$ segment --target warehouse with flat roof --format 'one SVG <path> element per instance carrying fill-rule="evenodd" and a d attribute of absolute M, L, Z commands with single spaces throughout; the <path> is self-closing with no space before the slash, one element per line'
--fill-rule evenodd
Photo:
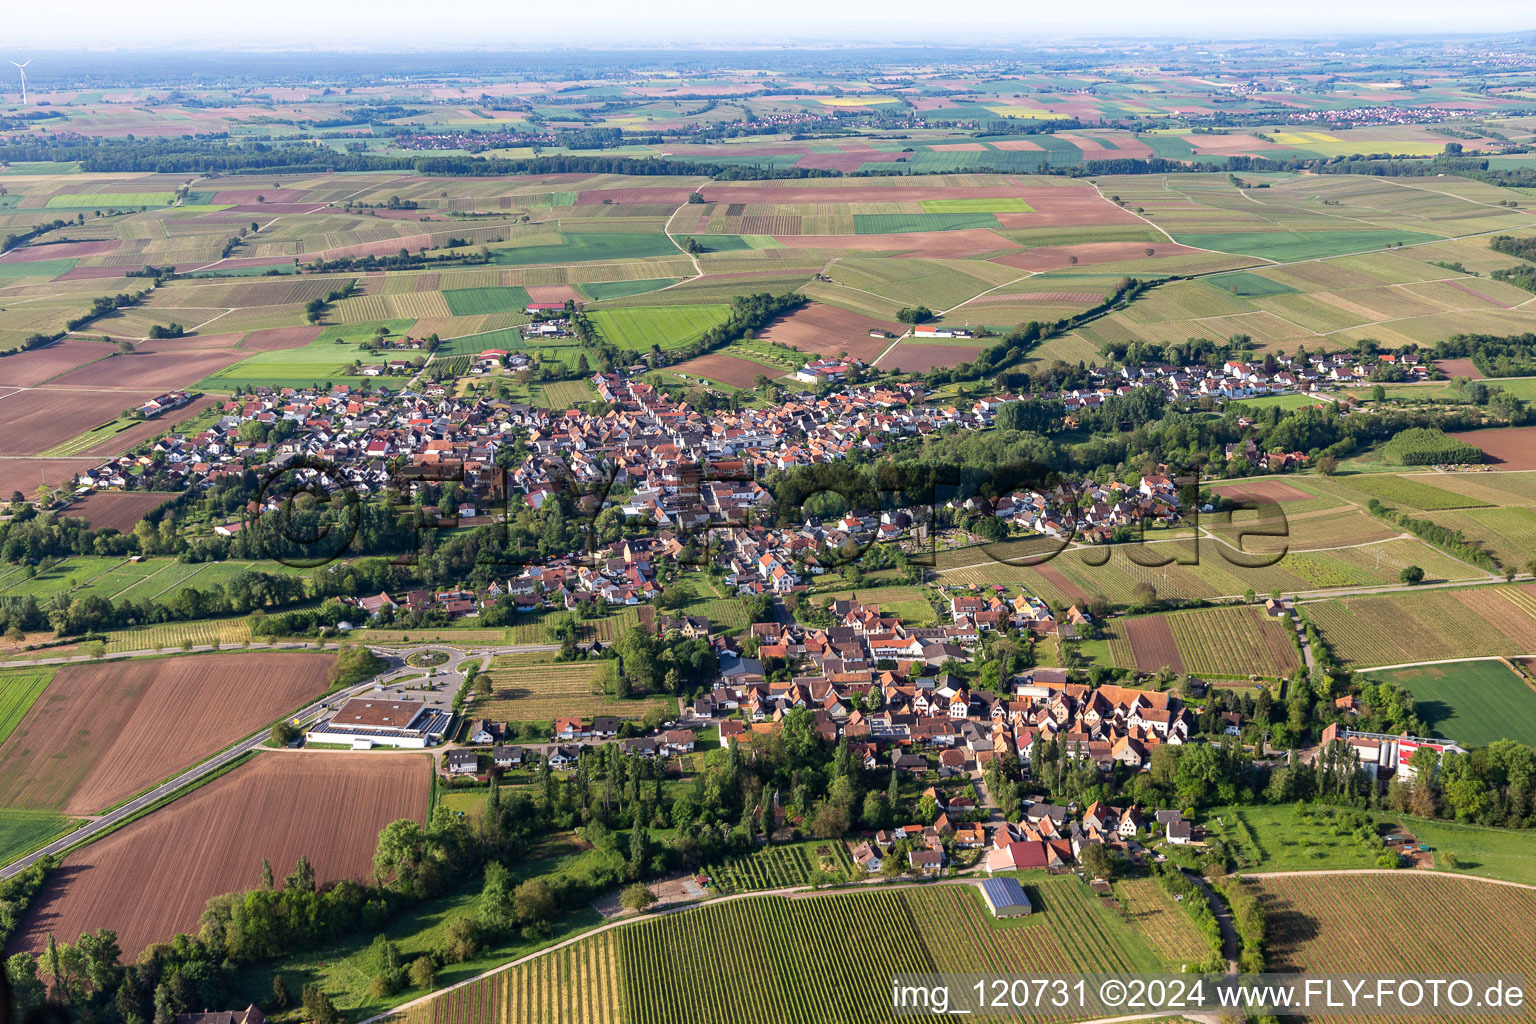
<path fill-rule="evenodd" d="M 377 697 L 358 697 L 345 701 L 330 720 L 312 727 L 305 735 L 308 742 L 406 748 L 422 748 L 442 742 L 452 719 L 451 713 L 421 701 L 384 699 Z"/>

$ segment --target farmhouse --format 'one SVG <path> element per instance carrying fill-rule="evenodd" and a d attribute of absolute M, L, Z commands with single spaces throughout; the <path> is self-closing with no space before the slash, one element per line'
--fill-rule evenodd
<path fill-rule="evenodd" d="M 1033 911 L 1028 895 L 1014 878 L 988 878 L 980 882 L 980 887 L 983 898 L 995 918 L 1007 918 L 1027 916 Z"/>
<path fill-rule="evenodd" d="M 420 701 L 383 699 L 375 697 L 352 698 L 344 703 L 330 720 L 312 727 L 306 734 L 306 742 L 363 746 L 375 745 L 408 748 L 423 748 L 441 743 L 452 719 L 450 712 L 431 707 Z"/>

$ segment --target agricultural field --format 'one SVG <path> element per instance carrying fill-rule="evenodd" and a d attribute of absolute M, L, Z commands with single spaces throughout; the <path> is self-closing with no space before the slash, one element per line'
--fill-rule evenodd
<path fill-rule="evenodd" d="M 1146 937 L 1148 943 L 1162 957 L 1169 970 L 1179 971 L 1186 965 L 1192 966 L 1207 959 L 1210 954 L 1210 944 L 1183 909 L 1155 878 L 1134 878 L 1116 882 L 1115 890 L 1133 926 Z"/>
<path fill-rule="evenodd" d="M 207 899 L 228 892 L 259 887 L 261 862 L 265 857 L 279 878 L 289 873 L 300 855 L 308 857 L 320 881 L 368 878 L 379 831 L 390 822 L 407 817 L 424 823 L 431 782 L 430 759 L 419 753 L 314 753 L 283 751 L 262 753 L 159 810 L 70 855 L 50 879 L 13 940 L 16 949 L 41 950 L 49 933 L 72 936 L 102 927 L 114 928 L 127 958 L 152 942 L 166 941 L 179 932 L 194 932 Z"/>
<path fill-rule="evenodd" d="M 819 592 L 814 595 L 814 601 L 818 604 L 826 604 L 832 601 L 856 599 L 867 607 L 871 605 L 878 606 L 883 614 L 895 615 L 908 625 L 923 626 L 937 624 L 938 617 L 924 590 L 916 587 L 871 585 L 829 592 Z"/>
<path fill-rule="evenodd" d="M 1484 450 L 1484 462 L 1493 464 L 1502 470 L 1536 470 L 1536 431 L 1528 427 L 1511 428 L 1475 431 L 1449 435 L 1457 440 L 1466 441 Z"/>
<path fill-rule="evenodd" d="M 1103 906 L 1090 903 L 1077 879 L 1042 877 L 1028 888 L 1042 910 L 1023 922 L 993 922 L 972 885 L 955 885 L 853 892 L 788 899 L 768 896 L 704 906 L 686 913 L 644 920 L 616 930 L 626 1020 L 659 1024 L 702 1021 L 736 1024 L 790 1020 L 809 1023 L 869 1019 L 869 1007 L 886 1004 L 890 975 L 905 972 L 1000 970 L 1127 970 L 1162 966 L 1146 944 Z M 804 956 L 805 946 L 860 953 L 821 957 Z M 740 967 L 724 973 L 707 966 L 723 959 Z M 704 990 L 697 987 L 699 978 L 710 979 Z"/>
<path fill-rule="evenodd" d="M 8 738 L 52 680 L 56 670 L 50 667 L 38 669 L 0 672 L 0 744 Z"/>
<path fill-rule="evenodd" d="M 662 350 L 686 346 L 696 340 L 708 329 L 724 321 L 731 311 L 728 305 L 709 304 L 681 306 L 641 306 L 599 310 L 588 315 L 605 341 L 619 348 L 642 352 L 650 351 L 653 346 Z"/>
<path fill-rule="evenodd" d="M 778 889 L 808 885 L 817 873 L 844 878 L 854 867 L 846 844 L 840 840 L 814 840 L 806 842 L 765 846 L 704 869 L 716 891 L 727 894 L 766 889 Z"/>
<path fill-rule="evenodd" d="M 80 824 L 79 819 L 74 819 L 49 811 L 9 809 L 0 809 L 0 866 L 5 865 L 33 851 L 45 846 L 72 831 Z"/>
<path fill-rule="evenodd" d="M 492 1024 L 620 1024 L 625 1021 L 615 933 L 605 932 L 536 956 L 463 987 L 451 990 L 406 1014 L 405 1024 L 467 1024 L 470 1020 Z"/>
<path fill-rule="evenodd" d="M 1268 912 L 1270 931 L 1268 945 L 1271 970 L 1305 970 L 1310 973 L 1361 973 L 1408 977 L 1445 969 L 1447 964 L 1476 964 L 1477 970 L 1493 973 L 1522 972 L 1528 968 L 1530 943 L 1536 940 L 1535 893 L 1525 889 L 1439 873 L 1405 871 L 1385 874 L 1301 875 L 1263 877 L 1252 880 Z M 1381 934 L 1414 934 L 1412 942 L 1379 942 Z M 1426 913 L 1433 915 L 1437 927 L 1422 928 Z M 1439 1018 L 1425 1015 L 1397 1020 L 1426 1021 Z M 1496 931 L 1485 927 L 1488 921 L 1500 922 Z"/>
<path fill-rule="evenodd" d="M 564 663 L 555 663 L 552 656 L 502 655 L 493 660 L 490 675 L 493 681 L 493 694 L 488 698 L 476 697 L 473 706 L 473 715 L 499 721 L 526 722 L 548 722 L 559 716 L 591 717 L 597 715 L 610 715 L 626 718 L 639 718 L 652 706 L 676 707 L 671 698 L 621 699 L 610 695 L 616 663 L 610 660 Z"/>
<path fill-rule="evenodd" d="M 1389 504 L 1427 511 L 1467 508 L 1482 505 L 1480 501 L 1433 485 L 1418 477 L 1386 475 L 1354 475 L 1333 478 L 1337 483 L 1367 497 L 1376 497 Z"/>
<path fill-rule="evenodd" d="M 1400 683 L 1415 697 L 1417 714 L 1430 730 L 1429 735 L 1449 738 L 1466 747 L 1482 746 L 1501 738 L 1536 746 L 1536 690 L 1531 681 L 1503 660 L 1455 662 L 1368 674 L 1373 681 Z"/>
<path fill-rule="evenodd" d="M 96 814 L 252 733 L 324 692 L 332 659 L 329 655 L 267 652 L 260 655 L 219 654 L 180 656 L 62 667 L 0 747 L 0 790 L 11 807 Z"/>
<path fill-rule="evenodd" d="M 1307 601 L 1297 606 L 1302 615 L 1316 625 L 1338 658 L 1350 667 L 1363 668 L 1472 657 L 1536 654 L 1536 586 L 1514 585 L 1382 594 Z"/>

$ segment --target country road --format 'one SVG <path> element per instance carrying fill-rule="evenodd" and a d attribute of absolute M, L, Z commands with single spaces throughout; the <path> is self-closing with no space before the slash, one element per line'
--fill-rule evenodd
<path fill-rule="evenodd" d="M 269 738 L 269 728 L 264 728 L 228 748 L 97 817 L 87 820 L 77 829 L 0 869 L 0 879 L 11 877 L 44 856 L 59 853 L 112 830 L 152 805 L 194 784 L 259 747 Z M 425 671 L 405 664 L 406 656 L 424 650 L 443 650 L 450 658 L 432 672 L 455 672 L 467 661 L 487 659 L 496 654 L 543 652 L 559 649 L 558 645 L 518 645 L 475 647 L 437 643 L 426 643 L 405 648 L 369 646 L 377 654 L 392 660 L 391 668 L 361 683 L 321 696 L 291 717 L 306 726 L 319 719 L 328 706 Z M 84 657 L 49 659 L 41 664 L 62 664 L 122 659 L 138 655 L 168 653 L 147 651 L 115 654 L 103 659 Z M 319 649 L 312 644 L 294 643 L 268 645 L 259 649 Z M 206 646 L 193 648 L 193 652 L 215 650 Z M 237 654 L 241 649 L 225 648 L 221 651 Z"/>

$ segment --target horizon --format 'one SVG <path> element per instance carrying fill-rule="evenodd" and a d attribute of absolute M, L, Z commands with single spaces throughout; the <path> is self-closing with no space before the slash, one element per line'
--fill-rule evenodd
<path fill-rule="evenodd" d="M 801 0 L 778 6 L 772 25 L 678 0 L 649 5 L 642 11 L 611 0 L 598 0 L 586 6 L 584 24 L 573 26 L 563 14 L 550 11 L 519 11 L 515 20 L 486 0 L 466 0 L 451 23 L 419 23 L 415 9 L 398 0 L 364 4 L 353 1 L 317 7 L 294 0 L 273 0 L 259 16 L 210 11 L 187 0 L 172 0 L 152 22 L 103 0 L 81 0 L 67 25 L 42 9 L 17 11 L 10 17 L 8 49 L 137 52 L 153 47 L 185 50 L 206 47 L 251 52 L 265 48 L 310 52 L 350 51 L 391 52 L 576 49 L 727 50 L 749 48 L 924 46 L 977 48 L 978 34 L 989 41 L 984 48 L 1023 48 L 1046 41 L 1053 45 L 1162 40 L 1268 43 L 1370 37 L 1389 39 L 1507 36 L 1536 31 L 1536 11 L 1516 0 L 1487 0 L 1454 8 L 1420 2 L 1397 4 L 1374 0 L 1346 7 L 1317 0 L 1299 0 L 1287 9 L 1285 25 L 1308 25 L 1307 30 L 1276 38 L 1273 12 L 1237 9 L 1208 0 L 1184 3 L 1103 0 L 1089 16 L 1063 9 L 1024 10 L 995 0 L 941 13 L 911 2 L 882 5 L 856 0 L 832 10 Z M 475 43 L 465 42 L 466 26 L 478 23 Z M 316 37 L 335 32 L 334 42 Z"/>

